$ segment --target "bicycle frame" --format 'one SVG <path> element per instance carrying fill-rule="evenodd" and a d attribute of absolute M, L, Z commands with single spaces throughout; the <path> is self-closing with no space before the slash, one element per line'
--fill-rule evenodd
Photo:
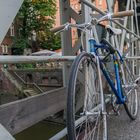
<path fill-rule="evenodd" d="M 100 48 L 107 50 L 108 50 L 107 46 L 103 44 L 97 44 L 95 40 L 94 39 L 90 39 L 89 42 L 90 46 L 90 50 L 93 54 L 94 53 L 95 56 L 98 57 L 100 66 L 100 68 L 104 76 L 111 88 L 115 95 L 116 95 L 117 99 L 117 103 L 120 104 L 124 104 L 124 103 L 126 99 L 126 98 L 123 94 L 122 88 L 121 86 L 121 82 L 119 72 L 118 57 L 117 59 L 117 55 L 123 63 L 123 59 L 119 52 L 116 50 L 114 54 L 112 54 L 113 58 L 114 66 L 114 70 L 116 81 L 116 86 L 115 88 L 115 84 L 109 75 L 109 71 L 108 73 L 105 68 L 104 63 L 100 57 L 97 51 Z"/>

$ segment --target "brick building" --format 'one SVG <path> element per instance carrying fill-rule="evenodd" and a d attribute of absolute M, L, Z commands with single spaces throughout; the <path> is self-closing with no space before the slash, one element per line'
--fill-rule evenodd
<path fill-rule="evenodd" d="M 0 47 L 0 55 L 4 55 L 11 54 L 11 48 L 10 47 L 12 43 L 12 39 L 15 35 L 15 27 L 14 29 L 15 26 L 13 22 L 9 29 Z"/>

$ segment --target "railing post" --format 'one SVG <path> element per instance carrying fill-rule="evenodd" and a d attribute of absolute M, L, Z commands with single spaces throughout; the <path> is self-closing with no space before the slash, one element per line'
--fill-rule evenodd
<path fill-rule="evenodd" d="M 67 31 L 66 31 L 62 33 L 61 32 L 62 48 L 62 55 L 67 56 L 71 56 L 72 54 L 72 41 L 71 30 Z M 61 24 L 66 24 L 64 23 L 69 22 L 71 21 L 69 9 L 70 9 L 70 1 L 68 0 L 60 0 L 60 12 Z M 69 69 L 68 64 L 69 63 L 65 62 L 63 68 L 63 85 L 66 86 L 67 86 L 68 82 L 69 75 L 69 71 L 70 67 Z"/>

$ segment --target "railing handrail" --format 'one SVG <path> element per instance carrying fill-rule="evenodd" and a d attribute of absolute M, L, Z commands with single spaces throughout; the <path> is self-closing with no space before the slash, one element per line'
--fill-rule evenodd
<path fill-rule="evenodd" d="M 21 81 L 22 82 L 24 83 L 22 84 L 28 85 L 28 83 L 15 72 L 14 73 Z M 44 92 L 37 84 L 33 82 L 34 83 L 30 83 L 30 84 L 35 86 L 39 91 L 43 93 Z"/>

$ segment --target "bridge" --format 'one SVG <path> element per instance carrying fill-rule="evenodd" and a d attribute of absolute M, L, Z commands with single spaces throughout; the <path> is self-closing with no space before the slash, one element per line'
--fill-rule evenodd
<path fill-rule="evenodd" d="M 63 55 L 62 57 L 58 56 L 47 57 L 39 56 L 0 56 L 0 64 L 8 64 L 27 63 L 48 62 L 52 62 L 59 61 L 64 62 L 63 71 L 63 87 L 53 90 L 45 92 L 23 99 L 2 105 L 0 107 L 0 124 L 1 122 L 0 129 L 0 139 L 13 140 L 9 133 L 13 135 L 18 133 L 29 127 L 46 118 L 49 116 L 54 114 L 66 108 L 66 89 L 68 82 L 70 68 L 69 66 L 74 59 L 77 52 L 78 52 L 80 44 L 80 38 L 76 41 L 75 47 L 72 48 L 72 42 L 71 31 L 62 33 L 62 47 Z M 119 23 L 115 21 L 112 25 L 113 26 L 117 25 L 123 29 L 123 32 L 121 36 L 112 38 L 112 43 L 119 49 L 123 52 L 123 49 L 125 41 L 130 44 L 129 49 L 130 53 L 127 55 L 127 59 L 131 59 L 132 63 L 133 72 L 137 78 L 140 76 L 140 58 L 139 54 L 140 50 L 139 39 L 140 39 L 139 34 L 137 14 L 137 5 L 135 0 L 127 0 L 126 6 L 126 10 L 133 9 L 134 7 L 135 12 L 135 16 L 128 19 L 127 16 L 124 20 L 123 24 Z M 82 0 L 84 4 L 81 5 L 81 11 L 82 15 L 78 14 L 70 5 L 70 0 L 64 0 L 60 2 L 61 23 L 63 24 L 69 21 L 71 18 L 75 20 L 75 22 L 80 23 L 89 21 L 90 17 L 89 14 L 93 10 L 96 8 L 91 3 L 91 1 Z M 3 39 L 19 9 L 23 2 L 23 0 L 2 0 L 0 6 L 0 16 L 1 20 L 0 27 L 0 44 Z M 52 139 L 57 139 L 62 137 L 66 135 L 66 128 L 59 133 L 55 135 Z M 112 129 L 115 122 L 113 119 L 110 119 L 110 122 L 114 121 L 110 126 L 111 130 L 114 130 L 114 134 L 112 131 L 111 139 L 113 139 L 116 130 Z M 112 0 L 106 0 L 109 11 L 112 12 Z M 97 40 L 99 40 L 96 28 L 94 28 L 94 35 Z M 88 41 L 88 34 L 85 37 L 85 44 L 87 51 Z M 103 11 L 98 14 L 102 15 L 106 15 L 104 11 Z M 124 118 L 120 117 L 120 121 Z M 129 27 L 126 30 L 125 27 Z M 123 125 L 127 127 L 127 124 Z M 123 135 L 122 137 L 119 139 L 123 139 Z M 135 121 L 134 123 L 133 127 L 135 125 Z"/>

